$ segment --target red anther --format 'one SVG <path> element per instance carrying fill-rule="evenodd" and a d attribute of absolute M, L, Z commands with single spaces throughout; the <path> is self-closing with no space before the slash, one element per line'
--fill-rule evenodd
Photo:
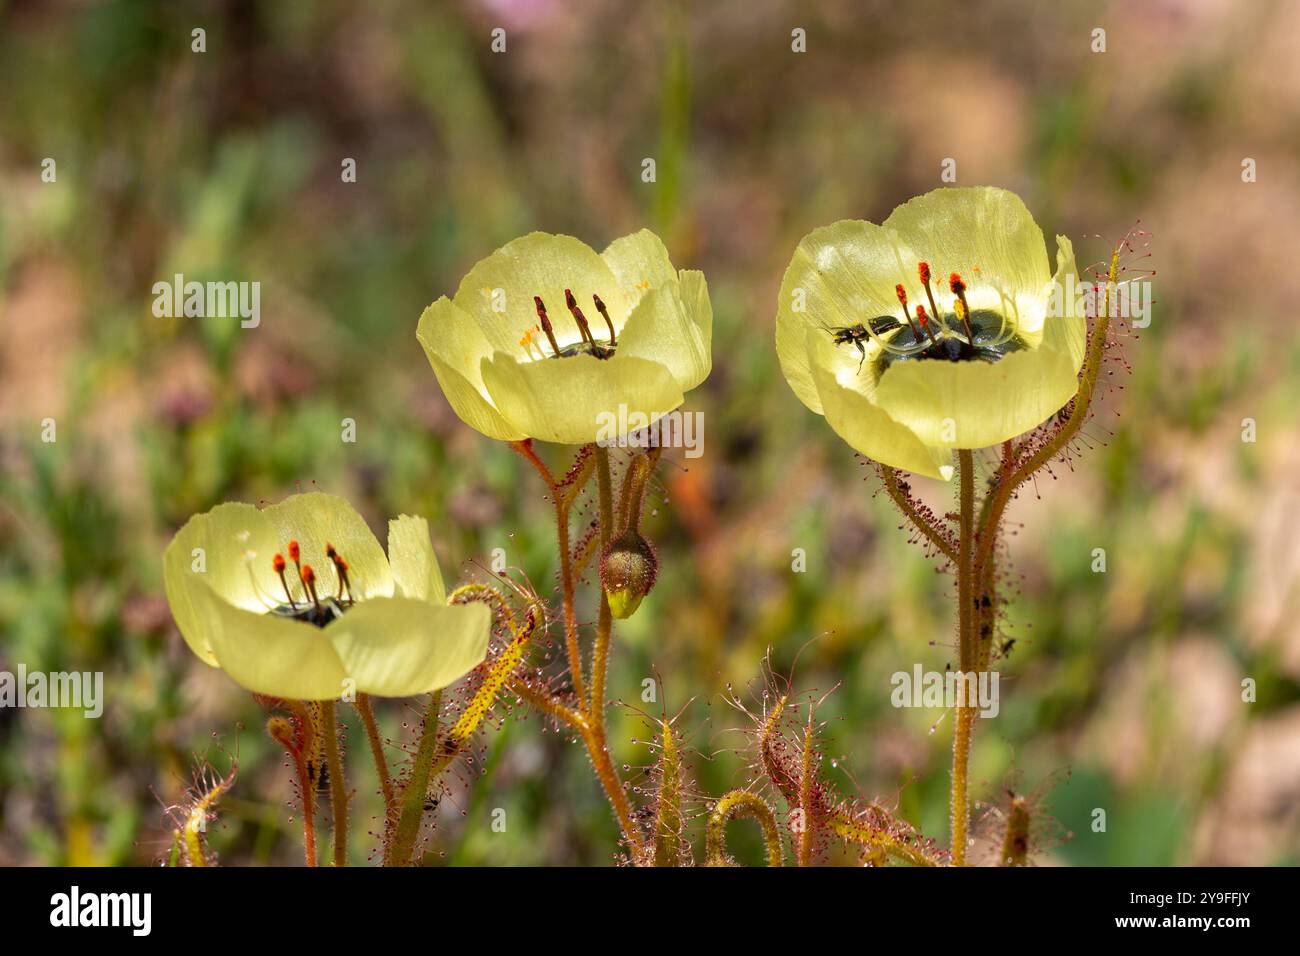
<path fill-rule="evenodd" d="M 918 275 L 923 285 L 928 285 L 931 277 L 931 272 L 929 262 L 921 261 L 918 265 Z"/>
<path fill-rule="evenodd" d="M 937 344 L 938 340 L 929 326 L 928 316 L 923 306 L 918 304 L 916 308 L 916 314 L 921 327 L 929 337 L 933 345 Z"/>
<path fill-rule="evenodd" d="M 571 291 L 572 290 L 566 288 L 565 291 L 566 306 L 572 311 L 576 306 L 576 300 Z"/>
<path fill-rule="evenodd" d="M 326 555 L 330 560 L 334 560 L 336 556 L 336 552 L 331 543 L 327 542 L 326 544 L 325 551 Z"/>
<path fill-rule="evenodd" d="M 593 300 L 598 312 L 602 316 L 606 323 L 610 334 L 610 345 L 614 347 L 617 343 L 616 335 L 613 324 L 605 305 L 599 295 L 593 293 Z"/>
<path fill-rule="evenodd" d="M 295 540 L 289 540 L 287 548 L 290 559 L 297 564 L 300 559 L 300 552 L 299 543 Z"/>
<path fill-rule="evenodd" d="M 304 582 L 310 587 L 314 584 L 315 578 L 314 569 L 309 565 L 303 565 L 301 569 L 301 574 Z"/>
<path fill-rule="evenodd" d="M 555 355 L 559 356 L 561 352 L 543 302 L 539 296 L 534 296 L 535 307 L 540 321 L 541 327 L 549 342 Z"/>
<path fill-rule="evenodd" d="M 954 272 L 950 275 L 949 283 L 951 291 L 955 294 L 960 295 L 966 291 L 966 285 L 958 273 Z"/>
<path fill-rule="evenodd" d="M 908 301 L 906 292 L 902 284 L 896 284 L 895 290 L 897 297 L 904 309 L 907 307 Z"/>
<path fill-rule="evenodd" d="M 552 328 L 543 302 L 539 296 L 534 296 L 534 300 L 536 311 L 543 329 L 550 333 Z"/>
<path fill-rule="evenodd" d="M 281 553 L 276 553 L 273 557 L 272 561 L 273 569 L 277 574 L 283 574 L 286 566 L 285 559 Z"/>

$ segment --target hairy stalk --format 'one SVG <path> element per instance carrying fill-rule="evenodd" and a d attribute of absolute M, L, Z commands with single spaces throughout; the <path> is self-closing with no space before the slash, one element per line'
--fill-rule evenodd
<path fill-rule="evenodd" d="M 841 838 L 870 850 L 877 850 L 917 866 L 937 866 L 937 861 L 925 852 L 924 847 L 902 840 L 888 830 L 859 819 L 847 807 L 830 805 L 824 797 L 819 796 L 815 787 L 810 787 L 808 798 L 809 810 L 805 819 L 805 827 L 825 828 Z M 780 718 L 788 702 L 788 696 L 781 696 L 761 724 L 758 736 L 758 749 L 764 772 L 790 806 L 799 806 L 803 798 L 802 782 L 783 766 L 773 743 Z"/>
<path fill-rule="evenodd" d="M 588 709 L 593 727 L 603 736 L 605 728 L 604 712 L 605 706 L 604 700 L 610 642 L 612 635 L 612 614 L 603 588 L 601 588 L 596 639 L 593 652 L 591 694 Z M 595 451 L 599 506 L 601 552 L 605 551 L 615 532 L 611 478 L 608 449 L 598 444 Z"/>
<path fill-rule="evenodd" d="M 974 672 L 976 658 L 972 625 L 975 617 L 972 557 L 974 542 L 974 468 L 972 451 L 961 448 L 958 453 L 960 476 L 960 530 L 958 572 L 959 669 L 963 675 Z M 970 746 L 973 727 L 973 711 L 965 694 L 960 692 L 956 704 L 951 791 L 952 859 L 953 866 L 963 866 L 965 862 L 969 820 L 968 781 Z M 964 689 L 964 680 L 957 685 Z"/>
<path fill-rule="evenodd" d="M 534 686 L 524 678 L 516 676 L 507 681 L 507 688 L 538 710 L 554 718 L 580 734 L 585 735 L 588 727 L 585 715 L 575 708 L 569 706 L 556 696 L 552 696 L 545 690 Z"/>
<path fill-rule="evenodd" d="M 814 755 L 814 718 L 810 707 L 808 722 L 805 731 L 801 765 L 799 796 L 800 826 L 797 843 L 797 866 L 808 867 L 811 863 L 815 824 L 812 803 L 815 770 Z"/>
<path fill-rule="evenodd" d="M 563 606 L 566 654 L 573 688 L 580 700 L 586 695 L 579 641 L 575 604 L 575 577 L 570 546 L 569 524 L 570 508 L 590 472 L 582 460 L 576 464 L 577 473 L 568 477 L 578 479 L 569 484 L 556 481 L 549 469 L 536 454 L 531 439 L 509 443 L 511 447 L 533 466 L 545 483 L 555 508 Z"/>
<path fill-rule="evenodd" d="M 944 533 L 922 515 L 908 495 L 903 490 L 899 482 L 896 470 L 888 466 L 881 465 L 882 479 L 887 492 L 896 505 L 924 537 L 951 563 L 957 564 L 958 555 Z"/>
<path fill-rule="evenodd" d="M 439 717 L 442 703 L 442 691 L 438 690 L 432 695 L 426 711 L 420 739 L 409 779 L 403 791 L 399 816 L 385 855 L 385 864 L 389 866 L 410 866 L 423 814 L 431 766 L 437 751 Z"/>
<path fill-rule="evenodd" d="M 677 867 L 681 865 L 681 835 L 683 820 L 681 805 L 682 775 L 681 757 L 671 725 L 665 719 L 661 724 L 661 746 L 659 790 L 657 800 L 655 829 L 654 866 L 659 867 Z"/>
<path fill-rule="evenodd" d="M 575 585 L 576 578 L 574 573 L 569 534 L 569 505 L 559 499 L 558 493 L 555 498 L 557 529 L 557 543 L 559 552 L 566 651 L 571 680 L 574 692 L 580 701 L 586 696 L 576 614 Z"/>
<path fill-rule="evenodd" d="M 847 813 L 837 810 L 826 815 L 825 824 L 830 831 L 845 840 L 868 849 L 875 849 L 915 866 L 933 867 L 938 865 L 937 861 L 926 853 L 921 847 L 900 840 L 888 831 L 856 819 Z"/>
<path fill-rule="evenodd" d="M 197 799 L 187 816 L 184 827 L 183 845 L 187 862 L 191 867 L 206 867 L 208 862 L 203 850 L 202 838 L 206 830 L 208 818 L 213 812 L 220 798 L 229 791 L 237 772 L 238 766 L 236 762 L 227 777 L 216 779 L 212 786 Z"/>
<path fill-rule="evenodd" d="M 1111 295 L 1117 283 L 1120 247 L 1116 247 L 1112 252 L 1103 307 L 1095 318 L 1080 377 L 1080 383 L 1069 418 L 1050 440 L 1016 466 L 1009 476 L 1000 481 L 993 495 L 993 501 L 987 511 L 975 560 L 976 568 L 981 568 L 991 560 L 996 537 L 995 531 L 1015 489 L 1059 453 L 1078 433 L 1088 417 L 1103 363 L 1108 332 Z"/>
<path fill-rule="evenodd" d="M 335 867 L 346 867 L 348 815 L 348 797 L 339 740 L 335 702 L 331 699 L 321 702 L 321 721 L 330 781 L 331 807 L 333 818 L 334 848 L 333 856 Z"/>
<path fill-rule="evenodd" d="M 395 808 L 395 796 L 389 770 L 383 748 L 383 744 L 369 695 L 359 692 L 355 705 L 364 727 L 379 778 L 385 809 L 385 819 L 390 822 Z"/>
<path fill-rule="evenodd" d="M 719 799 L 709 817 L 706 827 L 706 865 L 711 866 L 726 866 L 732 864 L 725 850 L 725 832 L 727 823 L 733 819 L 751 818 L 757 820 L 762 830 L 769 866 L 778 867 L 783 865 L 783 851 L 774 811 L 762 798 L 747 790 L 733 790 Z"/>
<path fill-rule="evenodd" d="M 532 635 L 537 618 L 532 614 L 514 636 L 511 641 L 491 663 L 483 680 L 458 720 L 450 730 L 442 744 L 441 751 L 430 772 L 430 779 L 434 779 L 462 751 L 493 704 L 498 694 L 521 662 Z"/>
<path fill-rule="evenodd" d="M 303 827 L 305 858 L 307 867 L 315 867 L 317 863 L 315 836 L 315 780 L 309 768 L 307 754 L 312 746 L 315 731 L 307 707 L 301 702 L 285 702 L 287 707 L 294 715 L 294 722 L 275 716 L 268 721 L 267 728 L 269 735 L 285 749 L 293 760 L 303 804 Z"/>

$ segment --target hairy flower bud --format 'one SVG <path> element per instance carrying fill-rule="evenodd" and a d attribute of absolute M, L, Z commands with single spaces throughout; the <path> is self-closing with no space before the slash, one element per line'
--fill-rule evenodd
<path fill-rule="evenodd" d="M 635 528 L 629 528 L 609 545 L 602 558 L 600 568 L 600 577 L 613 617 L 621 619 L 630 617 L 636 610 L 644 597 L 652 588 L 657 578 L 658 562 L 655 549 Z"/>

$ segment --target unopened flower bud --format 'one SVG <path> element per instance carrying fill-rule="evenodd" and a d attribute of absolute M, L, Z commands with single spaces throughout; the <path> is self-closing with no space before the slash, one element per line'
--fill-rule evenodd
<path fill-rule="evenodd" d="M 633 528 L 629 528 L 617 539 L 611 543 L 603 555 L 600 567 L 600 578 L 611 612 L 615 618 L 623 619 L 631 616 L 654 585 L 658 571 L 658 560 L 653 546 Z"/>

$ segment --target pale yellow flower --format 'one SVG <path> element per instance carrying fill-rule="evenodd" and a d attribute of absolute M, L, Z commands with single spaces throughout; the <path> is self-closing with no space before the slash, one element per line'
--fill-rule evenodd
<path fill-rule="evenodd" d="M 1043 234 L 1019 198 L 1002 188 L 940 188 L 897 207 L 883 224 L 846 220 L 815 230 L 800 242 L 781 286 L 775 342 L 783 371 L 795 394 L 857 451 L 886 465 L 947 480 L 953 475 L 951 450 L 987 447 L 1027 432 L 1064 406 L 1075 393 L 1086 340 L 1086 322 L 1072 293 L 1076 268 L 1071 241 L 1058 235 L 1056 276 L 1050 271 Z M 1053 295 L 1054 283 L 1066 293 Z"/>
<path fill-rule="evenodd" d="M 465 422 L 491 438 L 510 441 L 531 438 L 563 444 L 581 444 L 620 437 L 614 422 L 649 423 L 683 403 L 685 393 L 705 379 L 711 367 L 711 306 L 702 272 L 674 270 L 661 240 L 646 229 L 614 241 L 601 255 L 572 237 L 534 233 L 512 241 L 472 268 L 452 299 L 440 298 L 424 311 L 416 332 L 451 406 Z"/>
<path fill-rule="evenodd" d="M 486 654 L 491 624 L 490 610 L 482 604 L 450 606 L 424 518 L 402 516 L 389 523 L 387 556 L 362 518 L 340 497 L 308 492 L 261 509 L 243 503 L 226 503 L 193 518 L 179 530 L 164 554 L 164 583 L 169 604 L 185 641 L 202 661 L 226 671 L 237 683 L 259 694 L 295 700 L 325 700 L 355 692 L 394 697 L 422 694 L 451 684 L 480 663 Z"/>

